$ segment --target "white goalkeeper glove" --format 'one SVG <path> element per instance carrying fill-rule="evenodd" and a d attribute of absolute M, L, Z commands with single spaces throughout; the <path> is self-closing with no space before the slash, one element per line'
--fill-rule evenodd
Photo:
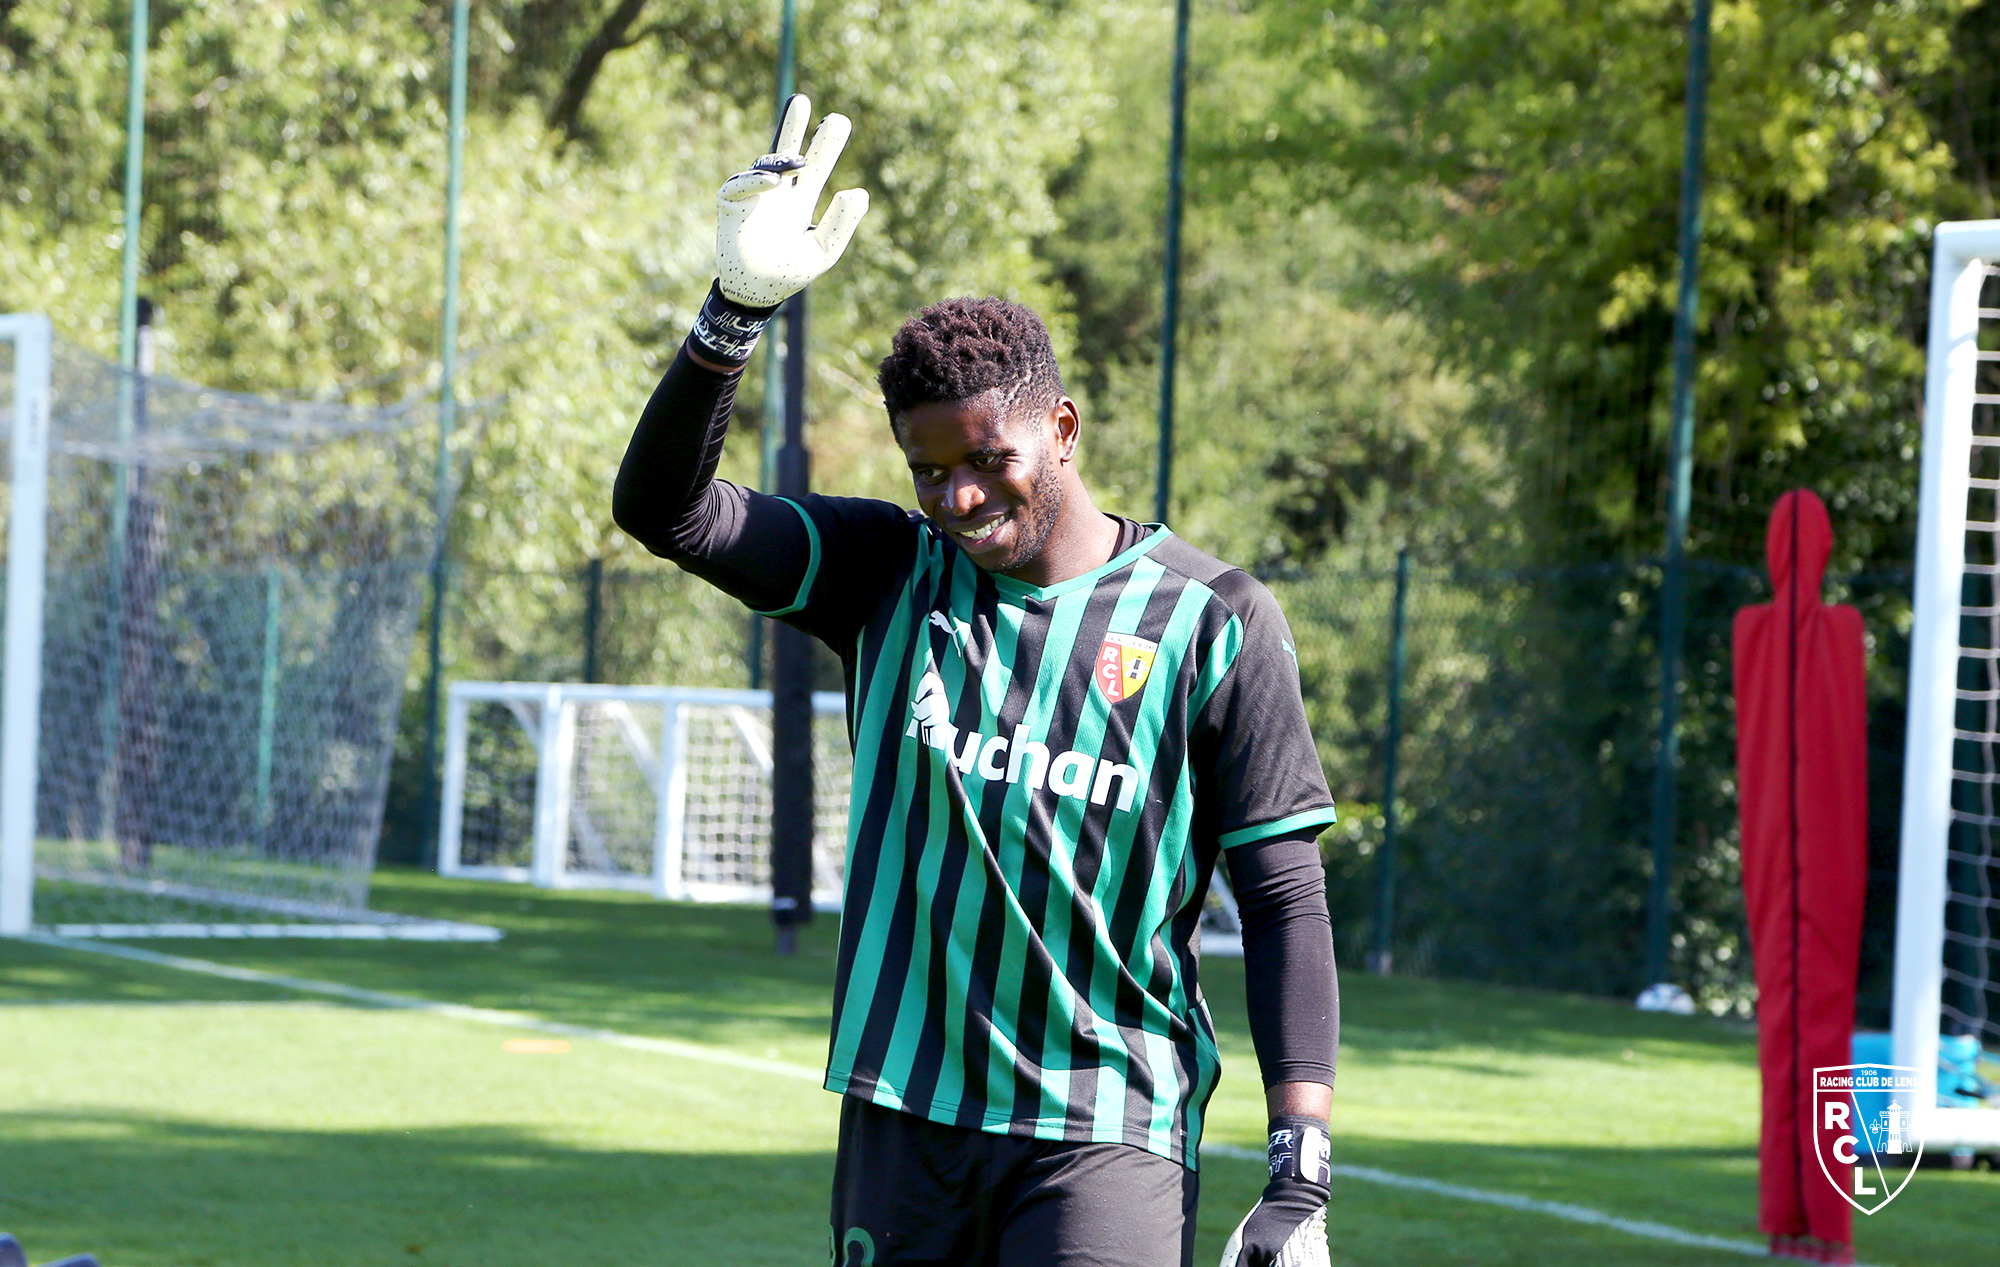
<path fill-rule="evenodd" d="M 824 273 L 838 260 L 868 208 L 868 193 L 857 188 L 835 194 L 820 225 L 811 223 L 818 199 L 851 132 L 850 120 L 840 114 L 827 114 L 803 154 L 800 149 L 810 117 L 810 101 L 799 93 L 788 99 L 770 152 L 725 182 L 718 195 L 717 281 L 695 325 L 694 339 L 706 357 L 730 366 L 745 364 L 761 331 L 780 304 Z"/>
<path fill-rule="evenodd" d="M 1307 1116 L 1284 1115 L 1271 1120 L 1268 1149 L 1270 1179 L 1257 1205 L 1235 1229 L 1222 1254 L 1220 1267 L 1330 1267 L 1325 1211 L 1330 1192 L 1330 1148 L 1326 1122 Z"/>

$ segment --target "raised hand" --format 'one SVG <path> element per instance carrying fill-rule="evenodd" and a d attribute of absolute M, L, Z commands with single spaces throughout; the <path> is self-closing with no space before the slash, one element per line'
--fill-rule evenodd
<path fill-rule="evenodd" d="M 719 193 L 716 267 L 722 295 L 748 308 L 773 308 L 823 274 L 839 259 L 869 205 L 868 193 L 858 188 L 837 192 L 818 226 L 811 223 L 818 199 L 851 132 L 850 120 L 838 113 L 826 115 L 803 154 L 800 148 L 810 116 L 810 101 L 799 93 L 788 99 L 770 153 L 726 181 Z"/>

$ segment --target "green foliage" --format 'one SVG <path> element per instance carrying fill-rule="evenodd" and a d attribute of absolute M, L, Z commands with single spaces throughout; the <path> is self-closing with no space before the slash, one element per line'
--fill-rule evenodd
<path fill-rule="evenodd" d="M 1366 1 L 1336 8 L 1283 0 L 1260 8 L 1272 46 L 1300 65 L 1354 85 L 1365 107 L 1344 112 L 1309 91 L 1287 101 L 1269 140 L 1252 139 L 1231 157 L 1247 171 L 1300 170 L 1307 196 L 1330 197 L 1416 256 L 1379 280 L 1388 293 L 1425 314 L 1458 363 L 1479 374 L 1484 405 L 1539 484 L 1522 505 L 1540 551 L 1575 557 L 1656 549 L 1667 405 L 1666 334 L 1678 271 L 1674 250 L 1685 80 L 1685 7 L 1660 0 L 1598 0 L 1578 6 L 1534 0 Z M 1765 509 L 1783 486 L 1815 483 L 1841 516 L 1843 559 L 1889 555 L 1905 541 L 1914 487 L 1907 468 L 1919 381 L 1924 251 L 1950 176 L 1950 155 L 1934 137 L 1919 88 L 1948 61 L 1950 22 L 1966 3 L 1723 3 L 1715 7 L 1701 285 L 1695 546 L 1753 562 Z"/>
<path fill-rule="evenodd" d="M 1173 525 L 1203 548 L 1253 567 L 1383 557 L 1402 540 L 1448 552 L 1506 531 L 1495 520 L 1510 498 L 1511 481 L 1469 415 L 1470 391 L 1421 320 L 1379 310 L 1362 284 L 1382 257 L 1381 242 L 1340 207 L 1300 196 L 1301 171 L 1244 171 L 1232 158 L 1236 145 L 1261 141 L 1298 72 L 1289 57 L 1264 49 L 1258 24 L 1238 12 L 1199 16 L 1191 40 L 1188 193 L 1184 245 Z M 1101 502 L 1120 513 L 1152 519 L 1158 379 L 1159 294 L 1171 7 L 1134 5 L 1119 11 L 1118 26 L 1130 32 L 1104 71 L 1118 103 L 1113 124 L 1094 133 L 1056 186 L 1063 230 L 1039 245 L 1076 309 L 1079 341 L 1067 375 L 1086 407 L 1085 464 Z M 1334 84 L 1315 97 L 1348 102 L 1353 92 Z"/>

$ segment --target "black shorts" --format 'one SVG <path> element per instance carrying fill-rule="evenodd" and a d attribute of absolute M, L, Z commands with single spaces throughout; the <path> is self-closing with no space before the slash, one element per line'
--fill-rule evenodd
<path fill-rule="evenodd" d="M 883 1267 L 919 1264 L 949 1267 L 1191 1267 L 1198 1186 L 1197 1173 L 1167 1159 L 1126 1144 L 1045 1141 L 946 1125 L 846 1096 L 842 1106 L 831 1215 L 831 1260 L 838 1267 Z"/>

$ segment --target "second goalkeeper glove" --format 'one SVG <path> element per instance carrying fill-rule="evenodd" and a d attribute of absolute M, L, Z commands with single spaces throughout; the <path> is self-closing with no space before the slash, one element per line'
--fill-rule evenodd
<path fill-rule="evenodd" d="M 1311 1117 L 1286 1115 L 1271 1120 L 1268 1149 L 1270 1179 L 1257 1205 L 1238 1226 L 1225 1247 L 1220 1267 L 1330 1267 L 1324 1210 L 1330 1194 L 1330 1148 L 1327 1123 Z"/>

